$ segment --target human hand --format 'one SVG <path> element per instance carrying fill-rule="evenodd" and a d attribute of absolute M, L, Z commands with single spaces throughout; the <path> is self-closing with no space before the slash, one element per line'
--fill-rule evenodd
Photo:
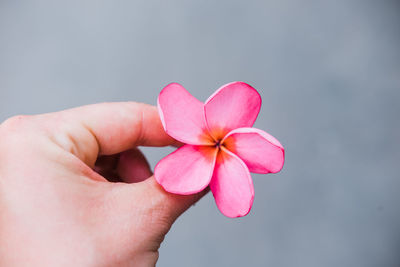
<path fill-rule="evenodd" d="M 150 105 L 131 103 L 110 103 L 91 105 L 54 113 L 31 116 L 16 116 L 0 124 L 0 266 L 154 266 L 158 258 L 158 249 L 164 237 L 177 217 L 203 196 L 205 192 L 187 196 L 169 194 L 162 189 L 155 180 L 144 157 L 136 147 L 141 146 L 158 146 L 177 145 L 176 141 L 164 133 L 156 108 Z M 113 183 L 107 180 L 122 181 Z"/>

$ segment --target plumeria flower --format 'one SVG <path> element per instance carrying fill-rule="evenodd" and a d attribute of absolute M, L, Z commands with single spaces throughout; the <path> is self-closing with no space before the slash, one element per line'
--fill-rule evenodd
<path fill-rule="evenodd" d="M 212 192 L 219 210 L 227 217 L 239 217 L 247 215 L 252 206 L 254 195 L 254 190 L 250 172 L 257 173 L 276 173 L 282 169 L 284 161 L 284 149 L 277 139 L 263 131 L 252 127 L 258 115 L 261 105 L 261 97 L 254 88 L 244 82 L 233 82 L 220 87 L 204 104 L 194 97 L 179 84 L 175 83 L 170 84 L 161 91 L 158 100 L 158 108 L 163 126 L 167 134 L 185 144 L 163 159 L 156 165 L 154 175 L 159 184 L 168 192 L 185 195 L 197 193 L 209 186 Z"/>

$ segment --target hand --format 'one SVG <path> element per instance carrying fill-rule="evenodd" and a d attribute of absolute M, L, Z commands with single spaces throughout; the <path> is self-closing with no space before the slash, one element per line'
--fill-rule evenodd
<path fill-rule="evenodd" d="M 138 103 L 108 103 L 86 106 L 55 113 L 31 116 L 17 116 L 9 119 L 0 125 L 0 266 L 154 266 L 158 258 L 158 249 L 164 237 L 177 217 L 203 196 L 204 192 L 194 195 L 184 196 L 169 194 L 158 185 L 151 173 L 147 162 L 136 146 L 159 146 L 176 145 L 176 141 L 164 133 L 156 108 L 152 106 Z M 107 180 L 121 181 L 113 183 Z"/>

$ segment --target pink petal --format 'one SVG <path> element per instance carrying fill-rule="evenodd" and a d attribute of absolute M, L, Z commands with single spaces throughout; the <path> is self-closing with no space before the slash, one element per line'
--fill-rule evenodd
<path fill-rule="evenodd" d="M 251 172 L 258 173 L 274 173 L 278 172 L 282 169 L 284 162 L 284 148 L 279 142 L 279 141 L 269 134 L 261 130 L 253 128 L 240 128 L 234 130 L 227 134 L 223 141 L 224 146 L 243 160 Z"/>
<path fill-rule="evenodd" d="M 218 154 L 214 172 L 210 185 L 211 190 L 214 196 L 217 205 L 219 209 L 225 216 L 232 217 L 238 217 L 247 215 L 251 208 L 254 197 L 254 190 L 252 180 L 248 169 L 241 159 L 226 149 L 222 148 Z"/>
<path fill-rule="evenodd" d="M 184 143 L 195 145 L 211 144 L 212 139 L 208 132 L 204 112 L 204 104 L 195 98 L 178 83 L 171 83 L 164 88 L 160 93 L 158 99 L 158 107 L 161 120 L 164 128 L 167 133 L 174 138 Z"/>
<path fill-rule="evenodd" d="M 261 98 L 257 91 L 254 88 L 247 84 L 242 82 L 233 82 L 223 86 L 214 93 L 205 103 L 205 109 L 206 119 L 212 136 L 217 140 L 221 139 L 231 130 L 242 127 L 251 127 L 254 123 L 260 110 L 261 104 Z"/>
<path fill-rule="evenodd" d="M 173 193 L 186 195 L 196 193 L 202 191 L 210 182 L 214 168 L 216 156 L 218 150 L 215 147 L 184 145 L 160 161 L 156 166 L 154 175 L 159 184 L 167 191 Z"/>

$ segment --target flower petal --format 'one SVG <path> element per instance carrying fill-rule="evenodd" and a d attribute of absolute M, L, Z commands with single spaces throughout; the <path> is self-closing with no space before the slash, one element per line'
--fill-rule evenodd
<path fill-rule="evenodd" d="M 218 154 L 214 172 L 210 185 L 211 190 L 214 196 L 217 205 L 220 211 L 227 217 L 239 217 L 247 215 L 250 210 L 251 209 L 254 197 L 254 190 L 252 180 L 248 169 L 241 159 L 226 149 L 222 148 Z"/>
<path fill-rule="evenodd" d="M 184 145 L 160 161 L 155 168 L 155 178 L 162 187 L 168 192 L 185 195 L 192 194 L 202 191 L 210 182 L 214 168 L 216 156 L 218 150 L 214 147 L 200 146 Z"/>
<path fill-rule="evenodd" d="M 184 143 L 195 145 L 210 145 L 212 140 L 208 132 L 204 112 L 204 104 L 191 95 L 184 87 L 177 83 L 171 83 L 164 88 L 160 93 L 158 99 L 158 107 L 161 120 L 165 131 L 172 137 Z"/>
<path fill-rule="evenodd" d="M 222 143 L 226 148 L 243 160 L 251 172 L 258 173 L 277 173 L 282 169 L 284 162 L 284 149 L 278 140 L 269 134 L 261 130 L 253 128 L 240 128 L 234 130 L 227 134 Z"/>
<path fill-rule="evenodd" d="M 206 119 L 212 136 L 217 140 L 222 138 L 231 130 L 242 127 L 251 127 L 254 123 L 260 110 L 261 104 L 261 97 L 255 89 L 249 85 L 243 82 L 233 82 L 223 86 L 214 93 L 205 103 L 205 109 Z"/>

